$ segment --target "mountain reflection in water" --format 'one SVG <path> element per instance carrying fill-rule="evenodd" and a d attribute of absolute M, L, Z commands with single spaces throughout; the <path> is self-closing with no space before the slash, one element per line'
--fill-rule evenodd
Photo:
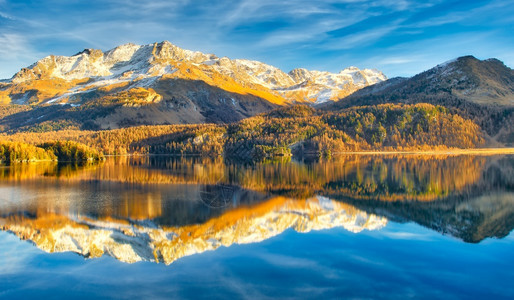
<path fill-rule="evenodd" d="M 234 244 L 258 242 L 277 235 L 290 228 L 302 232 L 341 226 L 350 231 L 375 230 L 386 226 L 388 219 L 397 222 L 414 222 L 443 233 L 457 237 L 466 242 L 478 242 L 489 237 L 505 238 L 514 227 L 514 158 L 510 156 L 344 156 L 329 162 L 295 162 L 248 165 L 228 164 L 220 160 L 182 159 L 155 157 L 129 158 L 111 158 L 102 164 L 76 165 L 49 163 L 22 164 L 0 167 L 0 228 L 32 242 L 47 252 L 73 251 L 87 257 L 96 257 L 107 254 L 127 263 L 141 260 L 170 263 L 181 257 Z"/>

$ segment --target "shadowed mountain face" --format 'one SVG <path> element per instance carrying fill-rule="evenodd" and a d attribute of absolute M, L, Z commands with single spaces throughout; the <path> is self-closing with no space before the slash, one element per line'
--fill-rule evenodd
<path fill-rule="evenodd" d="M 86 103 L 80 106 L 68 105 L 42 105 L 10 115 L 0 120 L 0 125 L 5 130 L 25 129 L 46 124 L 62 124 L 63 128 L 97 129 L 113 129 L 141 125 L 177 124 L 220 123 L 231 123 L 277 107 L 279 106 L 255 95 L 230 92 L 208 84 L 203 81 L 196 81 L 185 79 L 162 79 L 157 82 L 154 87 L 159 94 L 158 101 L 151 101 L 144 103 L 138 103 L 138 97 L 149 96 L 145 91 L 139 91 L 136 95 L 124 94 L 125 99 L 118 97 L 113 97 L 94 90 L 81 96 L 88 99 Z"/>
<path fill-rule="evenodd" d="M 510 156 L 346 156 L 332 162 L 288 163 L 243 165 L 208 160 L 157 158 L 110 159 L 99 165 L 70 165 L 53 163 L 23 164 L 0 168 L 0 227 L 34 243 L 47 252 L 73 251 L 87 257 L 96 257 L 106 254 L 125 262 L 148 261 L 170 263 L 181 257 L 239 243 L 255 243 L 277 235 L 290 228 L 300 232 L 331 228 L 339 226 L 356 233 L 365 230 L 378 230 L 386 225 L 388 220 L 396 222 L 414 222 L 442 233 L 454 236 L 466 242 L 476 243 L 490 237 L 503 238 L 514 229 L 514 158 Z"/>
<path fill-rule="evenodd" d="M 479 60 L 471 56 L 466 56 L 444 63 L 411 78 L 394 78 L 356 92 L 342 101 L 326 105 L 325 109 L 334 110 L 353 106 L 370 105 L 385 103 L 417 103 L 424 102 L 448 107 L 463 116 L 472 119 L 488 133 L 494 141 L 511 145 L 514 141 L 512 130 L 514 126 L 514 70 L 507 67 L 500 61 L 496 59 Z"/>

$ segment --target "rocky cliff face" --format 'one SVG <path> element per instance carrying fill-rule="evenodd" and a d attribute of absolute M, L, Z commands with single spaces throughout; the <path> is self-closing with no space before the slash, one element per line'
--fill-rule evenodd
<path fill-rule="evenodd" d="M 14 216 L 0 219 L 0 229 L 11 231 L 22 239 L 34 242 L 36 246 L 47 252 L 58 252 L 71 251 L 87 257 L 99 257 L 106 254 L 124 262 L 150 261 L 168 264 L 182 257 L 216 249 L 222 246 L 228 247 L 233 244 L 256 243 L 280 234 L 290 228 L 300 232 L 306 232 L 337 227 L 343 227 L 352 232 L 359 232 L 365 229 L 376 230 L 385 226 L 388 219 L 363 212 L 349 205 L 320 196 L 301 201 L 280 197 L 272 198 L 265 202 L 249 207 L 236 208 L 203 223 L 176 227 L 159 227 L 151 221 L 133 223 L 125 220 L 107 219 L 93 219 L 80 215 L 65 216 L 45 213 L 33 218 Z"/>

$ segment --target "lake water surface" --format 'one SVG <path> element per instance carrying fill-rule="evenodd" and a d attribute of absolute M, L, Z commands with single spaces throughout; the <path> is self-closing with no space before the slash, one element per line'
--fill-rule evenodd
<path fill-rule="evenodd" d="M 100 164 L 80 165 L 49 163 L 20 164 L 0 167 L 0 298 L 187 298 L 321 298 L 512 299 L 514 295 L 514 195 L 514 156 L 420 156 L 416 155 L 382 156 L 341 156 L 331 161 L 278 162 L 249 165 L 213 160 L 160 157 L 111 158 Z"/>

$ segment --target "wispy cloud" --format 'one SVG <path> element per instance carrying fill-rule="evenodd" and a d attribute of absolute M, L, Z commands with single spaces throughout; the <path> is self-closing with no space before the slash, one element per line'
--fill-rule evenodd
<path fill-rule="evenodd" d="M 416 28 L 422 28 L 446 25 L 447 24 L 463 23 L 470 24 L 477 24 L 477 21 L 486 16 L 491 15 L 493 16 L 497 14 L 498 10 L 504 9 L 508 4 L 503 1 L 492 1 L 485 5 L 471 8 L 467 7 L 455 7 L 455 9 L 449 10 L 443 10 L 433 15 L 429 15 L 425 19 L 413 22 L 409 27 Z M 487 21 L 491 23 L 500 22 L 505 18 L 501 17 L 502 18 L 491 18 Z M 486 23 L 481 25 L 487 25 Z"/>
<path fill-rule="evenodd" d="M 28 58 L 32 59 L 39 54 L 32 46 L 28 40 L 23 36 L 18 34 L 9 33 L 5 34 L 0 34 L 0 45 L 2 45 L 0 48 L 0 56 L 4 58 L 11 59 L 17 59 L 21 58 L 23 59 Z"/>
<path fill-rule="evenodd" d="M 334 39 L 328 42 L 325 46 L 329 49 L 351 49 L 359 46 L 361 47 L 366 45 L 375 43 L 378 39 L 382 38 L 399 27 L 400 26 L 392 25 L 394 26 L 383 27 L 365 31 L 352 34 L 343 37 L 338 39 Z"/>
<path fill-rule="evenodd" d="M 316 44 L 322 42 L 327 39 L 328 34 L 332 31 L 350 26 L 366 19 L 367 16 L 360 14 L 356 14 L 345 18 L 339 19 L 334 18 L 326 20 L 327 19 L 317 20 L 313 21 L 307 28 L 299 28 L 296 26 L 287 29 L 279 30 L 266 34 L 263 39 L 259 42 L 259 46 L 266 47 L 298 43 Z"/>
<path fill-rule="evenodd" d="M 105 2 L 105 14 L 111 15 L 115 10 L 121 19 L 122 18 L 130 16 L 146 17 L 150 18 L 161 19 L 168 18 L 172 16 L 177 16 L 181 9 L 191 2 L 188 0 L 177 0 L 173 1 L 161 0 L 148 1 L 132 0 L 109 0 Z"/>
<path fill-rule="evenodd" d="M 402 240 L 408 240 L 413 241 L 411 240 L 426 241 L 430 241 L 434 239 L 428 234 L 422 234 L 410 232 L 383 232 L 382 234 L 387 237 L 391 239 Z"/>
<path fill-rule="evenodd" d="M 263 14 L 257 12 L 270 5 L 268 1 L 259 1 L 245 0 L 235 5 L 235 6 L 232 10 L 228 10 L 224 17 L 219 21 L 218 25 L 235 25 L 239 24 L 242 20 L 246 20 L 259 18 L 263 18 Z"/>
<path fill-rule="evenodd" d="M 391 65 L 406 64 L 411 63 L 416 61 L 416 59 L 411 58 L 402 56 L 400 57 L 391 57 L 380 60 L 379 63 L 382 65 Z"/>
<path fill-rule="evenodd" d="M 11 16 L 0 11 L 0 17 L 6 19 L 11 20 L 15 20 L 15 18 Z"/>
<path fill-rule="evenodd" d="M 322 0 L 318 1 L 294 0 L 277 1 L 267 0 L 258 1 L 248 0 L 233 1 L 181 0 L 174 1 L 156 0 L 151 2 L 135 0 L 92 0 L 87 4 L 62 0 L 40 1 L 27 5 L 21 5 L 13 0 L 0 0 L 0 32 L 5 46 L 3 52 L 10 56 L 0 57 L 0 77 L 9 77 L 20 68 L 26 66 L 29 57 L 41 57 L 50 54 L 72 54 L 84 48 L 98 48 L 106 50 L 125 42 L 144 43 L 167 40 L 186 48 L 241 58 L 259 59 L 286 70 L 296 67 L 300 64 L 318 69 L 325 67 L 330 71 L 348 65 L 372 67 L 384 67 L 388 76 L 405 75 L 420 68 L 420 60 L 401 58 L 419 56 L 428 65 L 436 65 L 440 58 L 465 51 L 469 53 L 508 53 L 514 46 L 514 40 L 511 33 L 514 7 L 506 1 L 498 0 L 481 1 L 447 0 L 416 1 L 412 0 Z M 483 39 L 473 39 L 474 43 L 464 41 L 468 36 L 490 34 L 489 44 Z M 435 41 L 451 42 L 451 45 L 429 44 Z M 23 51 L 15 54 L 6 49 Z M 460 48 L 455 41 L 462 42 Z"/>

